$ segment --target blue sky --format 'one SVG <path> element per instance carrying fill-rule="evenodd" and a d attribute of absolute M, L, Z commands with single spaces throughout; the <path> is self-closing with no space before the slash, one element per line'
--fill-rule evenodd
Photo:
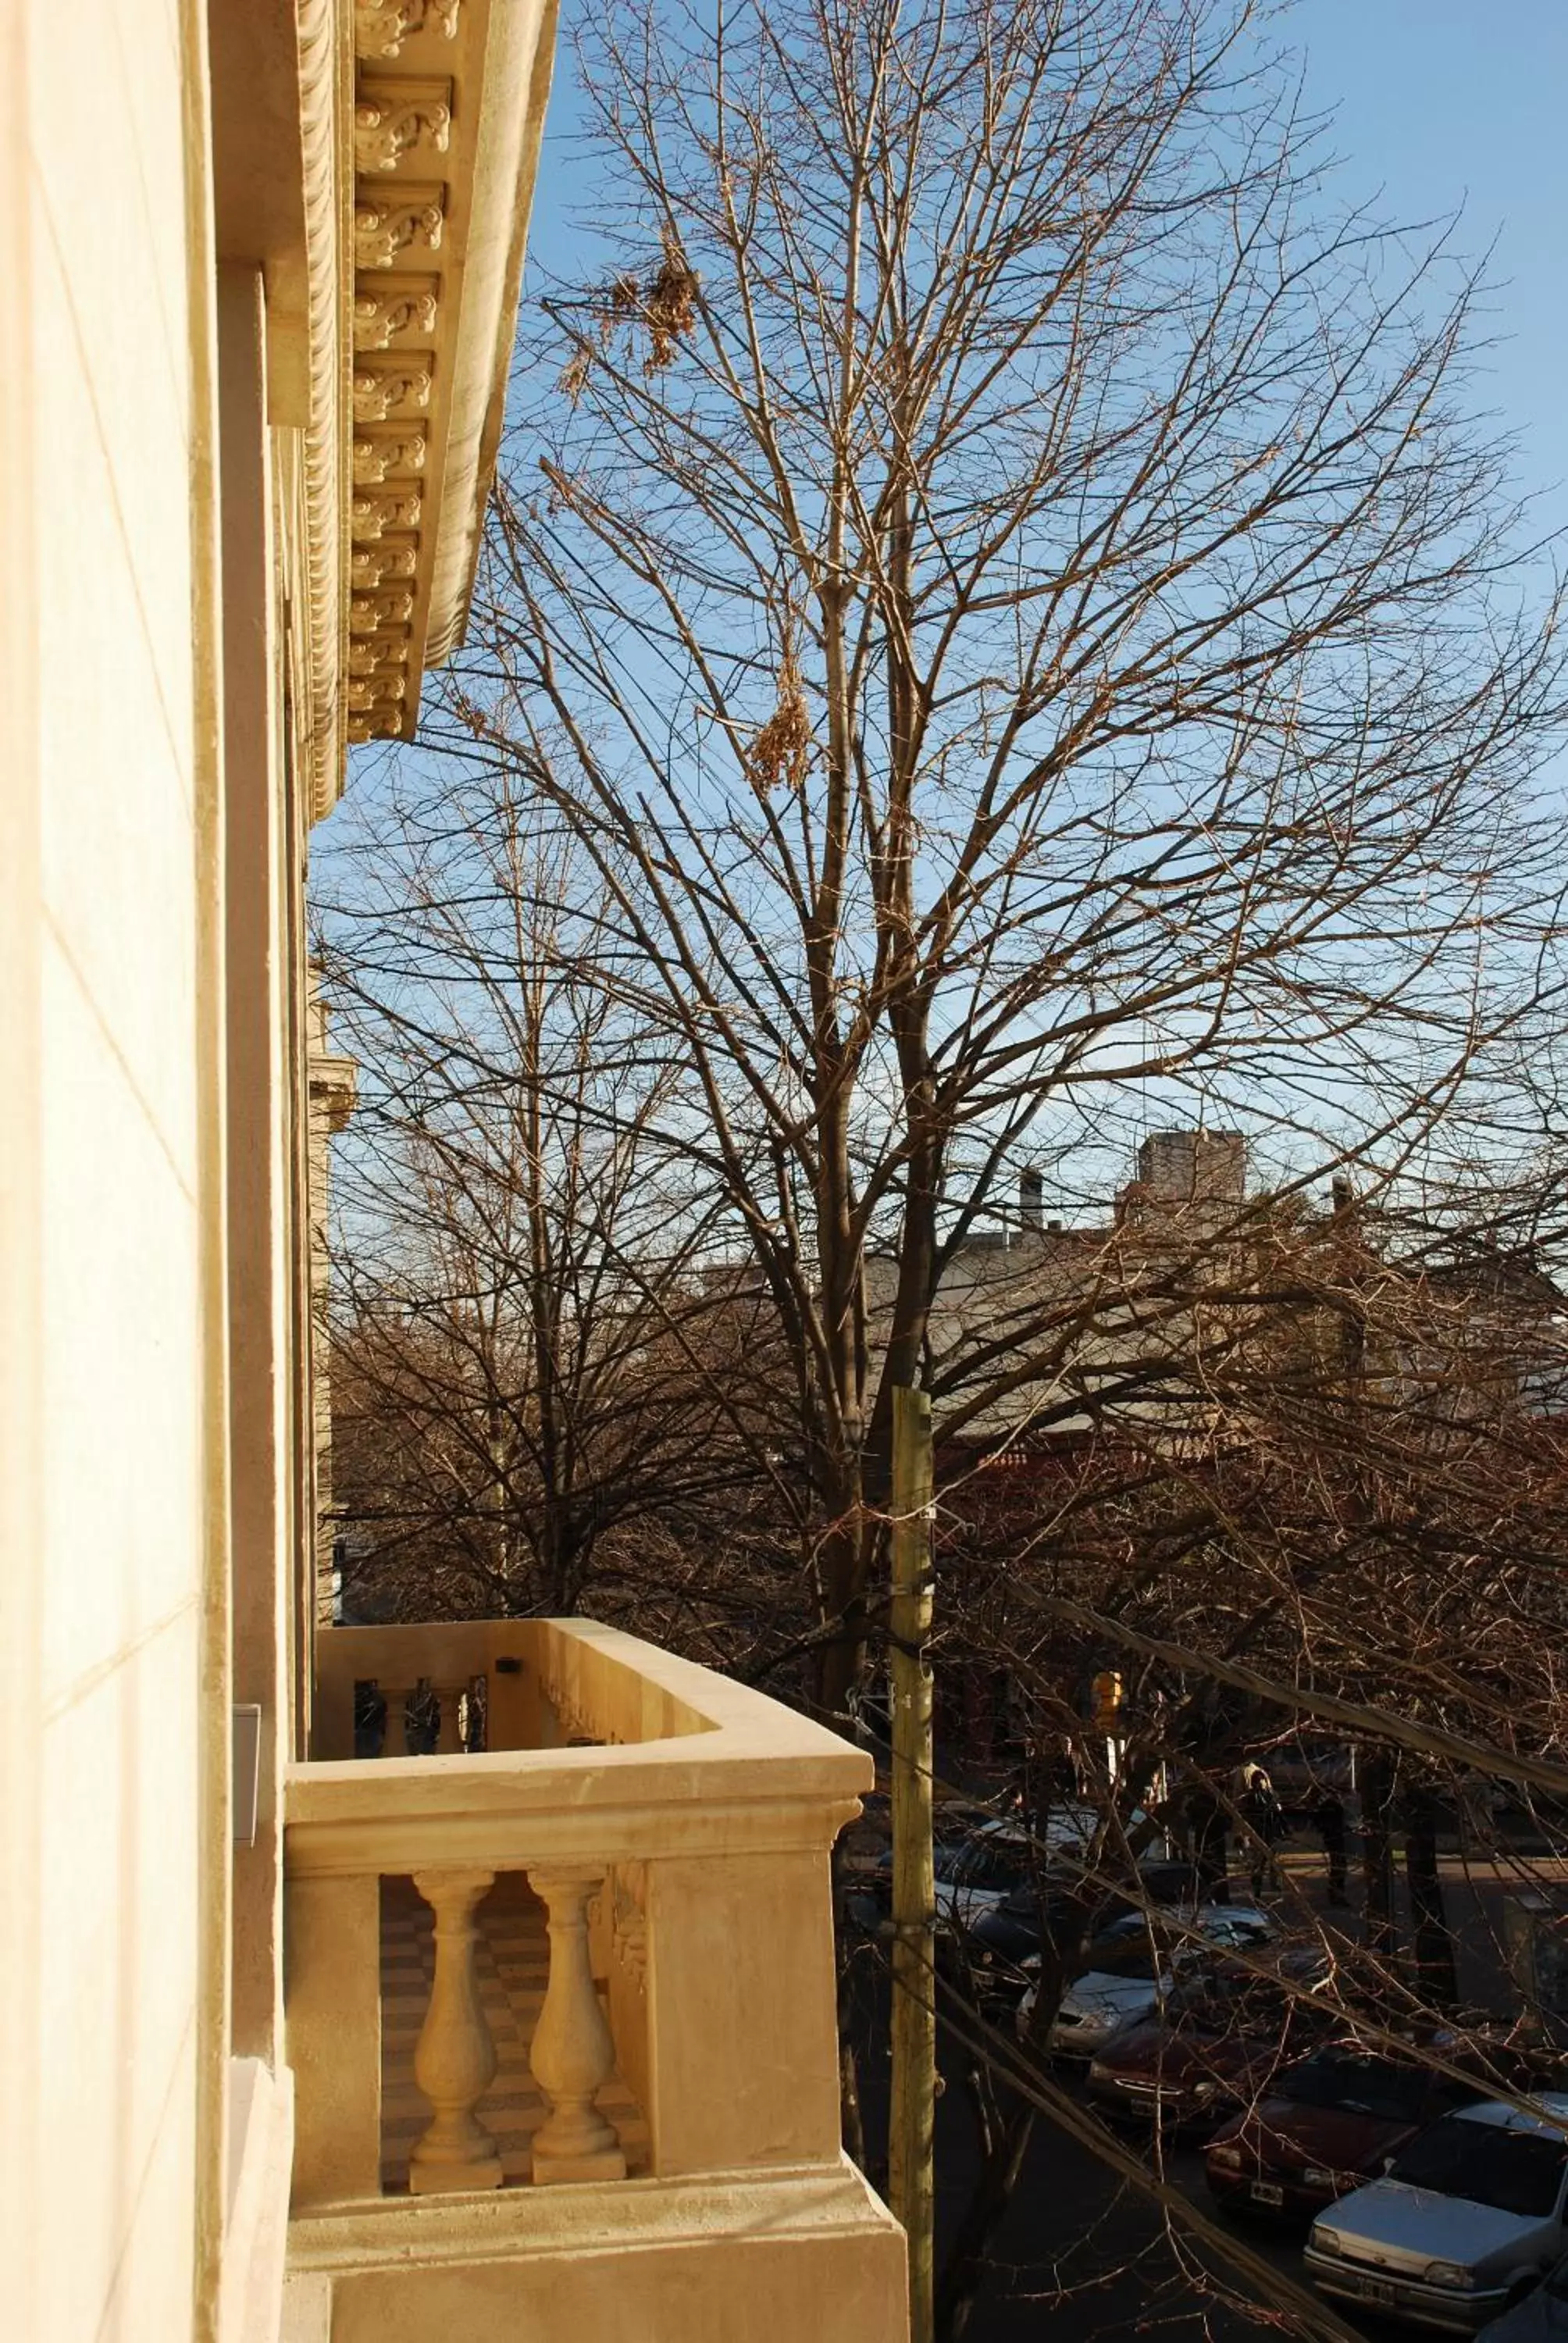
<path fill-rule="evenodd" d="M 1445 214 L 1463 204 L 1463 246 L 1479 252 L 1495 239 L 1495 326 L 1503 344 L 1493 356 L 1493 399 L 1500 419 L 1520 436 L 1520 485 L 1551 492 L 1551 517 L 1568 524 L 1568 0 L 1300 0 L 1286 20 L 1292 44 L 1305 52 L 1307 96 L 1313 106 L 1337 108 L 1334 146 L 1343 159 L 1345 191 L 1354 196 L 1385 191 L 1389 211 L 1407 219 Z"/>
<path fill-rule="evenodd" d="M 1332 144 L 1344 165 L 1340 190 L 1351 199 L 1383 197 L 1387 216 L 1407 223 L 1447 216 L 1462 206 L 1462 248 L 1478 254 L 1494 243 L 1496 350 L 1488 402 L 1520 440 L 1519 485 L 1552 494 L 1544 517 L 1568 526 L 1568 0 L 1298 0 L 1281 10 L 1280 33 L 1303 60 L 1307 105 L 1337 113 Z M 532 249 L 544 263 L 570 266 L 571 230 L 564 199 L 572 185 L 572 58 L 564 31 L 532 228 Z"/>

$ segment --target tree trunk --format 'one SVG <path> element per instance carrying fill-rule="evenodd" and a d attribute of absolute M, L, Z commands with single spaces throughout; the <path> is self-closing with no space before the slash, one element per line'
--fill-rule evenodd
<path fill-rule="evenodd" d="M 900 1388 L 894 1394 L 891 1644 L 893 1896 L 892 1920 L 891 2101 L 890 2127 L 890 2204 L 908 2236 L 911 2343 L 932 2343 L 934 2307 L 935 1901 L 932 1830 L 932 1679 L 927 1650 L 932 1611 L 930 1521 L 932 1470 L 930 1399 L 926 1393 Z"/>
<path fill-rule="evenodd" d="M 1418 1987 L 1429 2001 L 1440 2008 L 1452 2009 L 1458 1999 L 1453 1939 L 1447 1922 L 1435 1842 L 1437 1815 L 1432 1793 L 1422 1790 L 1412 1793 L 1407 1801 L 1405 1865 L 1411 1906 L 1412 1946 Z"/>
<path fill-rule="evenodd" d="M 815 1710 L 821 1722 L 844 1734 L 851 1729 L 855 1694 L 865 1665 L 868 1623 L 867 1562 L 863 1547 L 861 1513 L 856 1494 L 841 1501 L 841 1511 L 822 1541 L 819 1557 L 819 1576 L 826 1632 L 815 1666 Z"/>
<path fill-rule="evenodd" d="M 1370 1951 L 1389 1957 L 1398 1949 L 1394 1917 L 1393 1873 L 1391 1831 L 1395 1768 L 1386 1752 L 1370 1751 L 1363 1755 L 1360 1776 L 1362 1818 L 1362 1859 L 1365 1891 L 1366 1940 Z"/>

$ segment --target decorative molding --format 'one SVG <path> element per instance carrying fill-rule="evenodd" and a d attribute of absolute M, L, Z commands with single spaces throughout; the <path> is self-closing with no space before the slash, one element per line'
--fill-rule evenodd
<path fill-rule="evenodd" d="M 386 350 L 393 341 L 405 338 L 433 339 L 437 327 L 439 279 L 417 277 L 387 280 L 384 285 L 357 283 L 353 297 L 354 336 L 357 349 L 372 353 Z"/>
<path fill-rule="evenodd" d="M 452 86 L 450 80 L 419 81 L 410 78 L 393 82 L 362 82 L 355 107 L 355 147 L 357 168 L 367 174 L 393 172 L 407 158 L 446 154 L 450 141 Z"/>
<path fill-rule="evenodd" d="M 373 437 L 357 436 L 353 446 L 353 468 L 356 483 L 379 486 L 391 473 L 423 472 L 426 460 L 426 437 L 422 429 L 405 429 Z"/>
<path fill-rule="evenodd" d="M 553 55 L 558 0 L 311 0 L 352 22 L 357 80 L 339 128 L 355 166 L 342 197 L 347 218 L 341 264 L 351 274 L 352 376 L 346 381 L 351 480 L 342 500 L 354 602 L 342 659 L 353 691 L 348 720 L 353 739 L 411 733 L 425 669 L 447 657 L 462 637 L 499 435 L 527 226 Z M 597 1738 L 586 1718 L 562 1720 L 573 1738 Z M 386 657 L 385 637 L 406 628 L 395 661 Z M 388 608 L 371 598 L 388 590 L 405 598 Z"/>
<path fill-rule="evenodd" d="M 353 401 L 356 418 L 359 423 L 375 423 L 393 419 L 406 413 L 423 413 L 428 409 L 433 380 L 430 366 L 411 360 L 384 359 L 375 362 L 366 358 L 357 361 L 353 379 Z"/>
<path fill-rule="evenodd" d="M 445 223 L 445 187 L 438 186 L 398 186 L 385 193 L 360 188 L 354 210 L 355 260 L 360 268 L 381 270 L 393 267 L 400 256 L 411 253 L 439 251 Z"/>
<path fill-rule="evenodd" d="M 376 59 L 398 57 L 406 40 L 428 31 L 448 41 L 456 37 L 462 0 L 356 0 L 356 36 L 357 48 L 363 55 Z"/>
<path fill-rule="evenodd" d="M 337 800 L 343 777 L 343 711 L 338 699 L 347 619 L 342 584 L 348 428 L 342 260 L 346 187 L 341 158 L 339 15 L 334 0 L 298 0 L 298 65 L 306 225 L 309 398 L 304 445 L 306 568 L 308 588 L 308 779 L 313 814 L 319 820 Z"/>
<path fill-rule="evenodd" d="M 487 14 L 482 92 L 473 86 L 463 57 L 456 69 L 457 112 L 454 126 L 454 216 L 462 222 L 460 295 L 442 327 L 441 378 L 444 414 L 438 447 L 439 498 L 427 556 L 426 619 L 418 651 L 423 667 L 435 667 L 450 656 L 463 639 L 485 516 L 500 443 L 528 219 L 550 82 L 556 26 L 556 0 L 538 3 L 490 8 Z"/>

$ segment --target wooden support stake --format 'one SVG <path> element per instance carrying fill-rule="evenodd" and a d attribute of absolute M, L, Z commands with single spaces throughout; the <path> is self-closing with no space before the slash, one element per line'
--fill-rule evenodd
<path fill-rule="evenodd" d="M 931 1526 L 933 1473 L 930 1398 L 922 1392 L 898 1388 L 893 1393 L 891 1633 L 893 1893 L 890 2202 L 908 2236 L 911 2343 L 932 2343 L 934 2313 L 934 2200 L 933 2132 L 936 2084 L 934 1985 L 935 1905 L 932 1825 L 932 1676 L 928 1654 L 932 1612 Z"/>

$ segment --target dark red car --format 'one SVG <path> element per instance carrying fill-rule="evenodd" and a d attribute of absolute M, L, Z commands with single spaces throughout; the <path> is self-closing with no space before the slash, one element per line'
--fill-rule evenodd
<path fill-rule="evenodd" d="M 1447 2113 L 1488 2096 L 1486 2089 L 1367 2048 L 1352 2038 L 1329 2043 L 1272 2079 L 1264 2097 L 1224 2124 L 1209 2142 L 1205 2154 L 1208 2186 L 1218 2201 L 1226 2207 L 1306 2217 L 1382 2174 L 1385 2162 L 1420 2130 Z"/>
<path fill-rule="evenodd" d="M 1088 2091 L 1109 2113 L 1179 2127 L 1215 2123 L 1270 2087 L 1274 2073 L 1296 2062 L 1345 2022 L 1342 2008 L 1316 2005 L 1312 1989 L 1330 1976 L 1322 1951 L 1292 1949 L 1267 1962 L 1221 1962 L 1190 1975 L 1169 1993 L 1155 2016 L 1125 2028 L 1104 2046 L 1089 2068 Z"/>

